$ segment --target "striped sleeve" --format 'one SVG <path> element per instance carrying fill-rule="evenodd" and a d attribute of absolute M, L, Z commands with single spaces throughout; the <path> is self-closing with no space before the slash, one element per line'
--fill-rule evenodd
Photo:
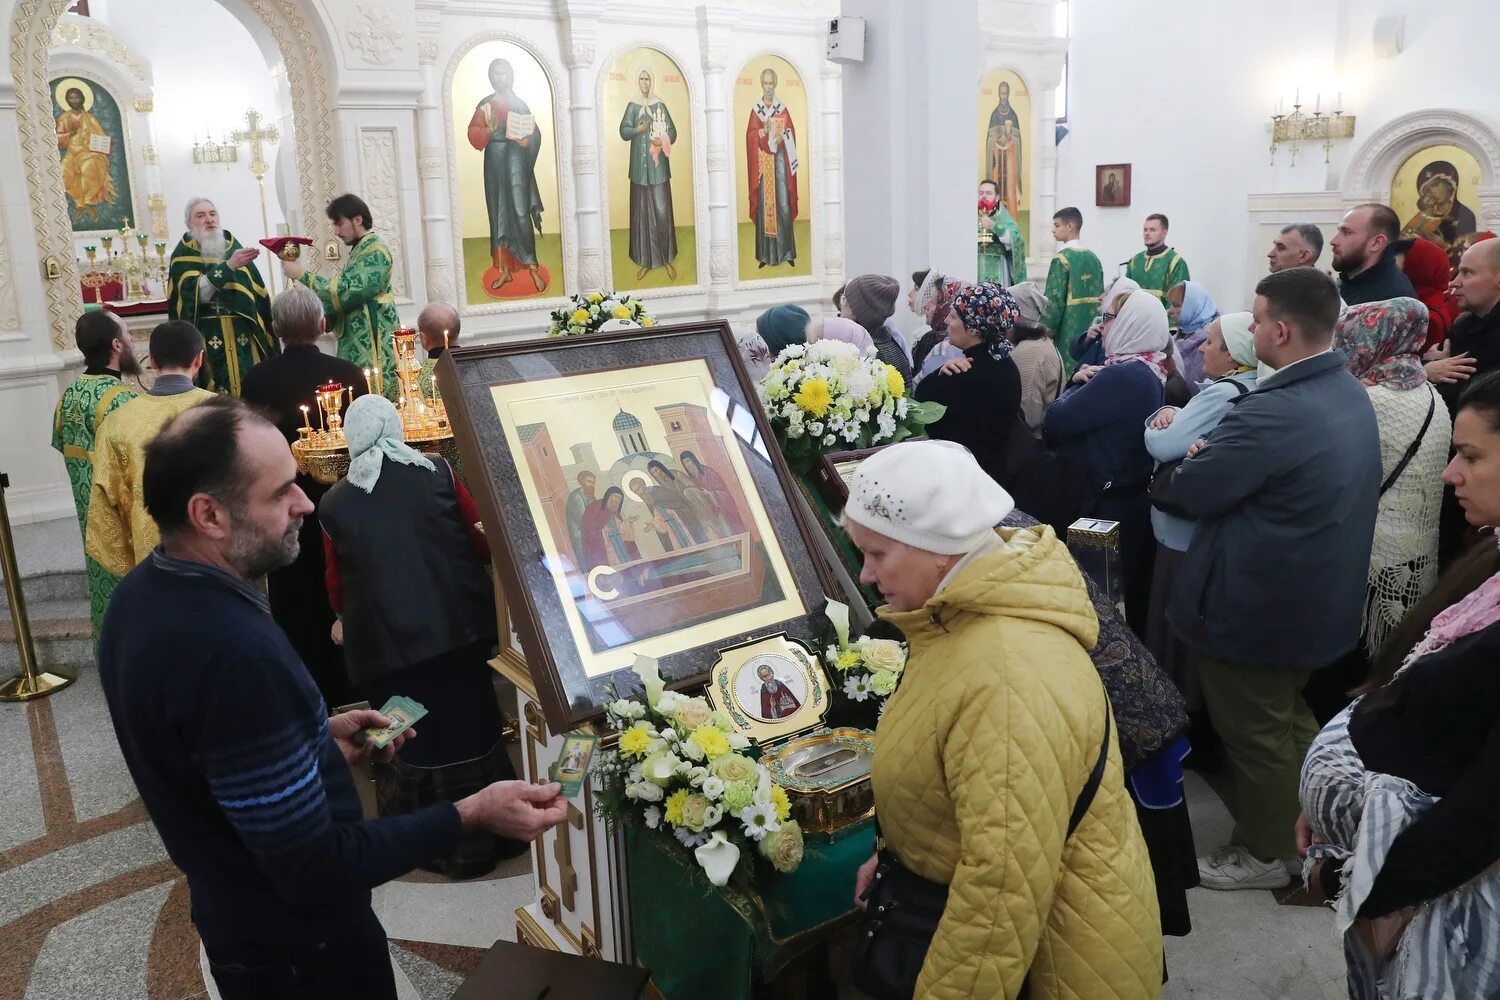
<path fill-rule="evenodd" d="M 197 758 L 213 797 L 246 846 L 257 855 L 272 856 L 289 854 L 323 835 L 331 824 L 331 815 L 319 763 L 321 740 L 328 738 L 316 715 L 296 724 L 258 732 L 246 740 L 219 745 Z"/>

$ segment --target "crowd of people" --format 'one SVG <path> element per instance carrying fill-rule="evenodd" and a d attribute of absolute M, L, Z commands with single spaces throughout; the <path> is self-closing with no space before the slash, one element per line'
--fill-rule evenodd
<path fill-rule="evenodd" d="M 1366 203 L 1347 213 L 1329 242 L 1333 274 L 1319 269 L 1324 233 L 1313 223 L 1284 226 L 1267 254 L 1270 272 L 1238 311 L 1224 311 L 1167 240 L 1169 220 L 1153 214 L 1144 225 L 1145 248 L 1110 277 L 1081 239 L 1082 213 L 1066 207 L 1052 221 L 1060 248 L 1044 285 L 957 282 L 932 269 L 915 272 L 906 302 L 927 324 L 908 341 L 891 324 L 895 296 L 858 294 L 860 325 L 910 353 L 915 396 L 947 407 L 924 441 L 890 447 L 859 467 L 843 518 L 866 563 L 862 582 L 879 589 L 911 646 L 911 667 L 882 724 L 902 737 L 877 749 L 874 785 L 888 847 L 866 866 L 860 889 L 930 880 L 949 891 L 918 992 L 954 985 L 956 995 L 1013 995 L 1022 982 L 1048 975 L 1083 994 L 1102 977 L 1120 995 L 1156 995 L 1161 947 L 1117 928 L 1109 948 L 1048 918 L 1108 899 L 1140 927 L 1140 864 L 1154 871 L 1156 926 L 1169 935 L 1190 932 L 1185 889 L 1283 889 L 1300 875 L 1336 905 L 1355 995 L 1372 996 L 1381 976 L 1400 996 L 1491 995 L 1500 979 L 1500 964 L 1462 924 L 1494 934 L 1495 850 L 1486 835 L 1490 683 L 1473 674 L 1500 634 L 1500 556 L 1480 530 L 1500 520 L 1500 394 L 1500 308 L 1500 240 L 1474 242 L 1451 275 L 1440 247 L 1401 236 L 1390 207 Z M 1118 832 L 1103 868 L 1075 871 L 1098 832 L 1087 823 L 1064 837 L 1068 808 L 1087 783 L 1105 719 L 1086 698 L 1076 667 L 1090 651 L 1117 718 L 1144 678 L 1161 677 L 1151 751 L 1104 769 L 1112 824 L 1130 800 L 1141 840 Z M 1122 605 L 1135 689 L 1112 673 L 1088 624 L 1079 572 L 1056 541 L 1080 515 L 1118 523 Z M 1183 764 L 1220 774 L 1235 825 L 1230 842 L 1196 854 L 1181 795 Z M 767 354 L 826 334 L 801 310 Z M 1020 902 L 992 869 L 1048 873 Z M 1003 925 L 1005 948 L 986 952 L 969 940 Z M 895 287 L 889 276 L 853 278 L 848 288 Z M 913 761 L 929 761 L 948 777 L 930 782 Z M 1094 601 L 1094 621 L 1114 620 L 1114 608 Z M 1018 771 L 1003 765 L 1008 752 L 1027 761 Z M 974 837 L 986 856 L 957 851 Z"/>

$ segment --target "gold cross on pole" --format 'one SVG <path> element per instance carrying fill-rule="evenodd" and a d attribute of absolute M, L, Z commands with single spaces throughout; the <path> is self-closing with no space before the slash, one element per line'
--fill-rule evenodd
<path fill-rule="evenodd" d="M 231 132 L 229 138 L 234 144 L 249 143 L 251 157 L 250 168 L 257 181 L 262 180 L 269 169 L 264 154 L 264 144 L 276 144 L 279 139 L 279 130 L 273 125 L 268 125 L 263 129 L 259 127 L 264 118 L 253 108 L 249 108 L 244 117 L 250 128 Z"/>
<path fill-rule="evenodd" d="M 275 125 L 268 124 L 263 130 L 260 126 L 263 117 L 252 106 L 244 115 L 249 128 L 230 132 L 229 141 L 235 144 L 248 143 L 251 155 L 249 167 L 258 184 L 264 235 L 271 235 L 265 198 L 264 178 L 269 169 L 264 153 L 264 144 L 276 144 L 279 139 L 279 132 Z M 273 267 L 267 274 L 270 290 L 276 291 L 276 280 Z"/>

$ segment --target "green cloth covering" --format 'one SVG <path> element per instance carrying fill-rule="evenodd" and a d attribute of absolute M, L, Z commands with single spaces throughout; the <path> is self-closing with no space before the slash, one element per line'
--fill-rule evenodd
<path fill-rule="evenodd" d="M 340 274 L 335 279 L 305 271 L 299 280 L 317 294 L 322 301 L 330 329 L 336 338 L 337 356 L 362 368 L 381 368 L 384 395 L 395 402 L 399 396 L 400 385 L 396 377 L 393 336 L 400 323 L 391 284 L 393 258 L 389 249 L 376 233 L 368 232 L 353 248 Z"/>
<path fill-rule="evenodd" d="M 833 510 L 817 486 L 817 479 L 821 475 L 820 468 L 816 467 L 809 472 L 795 476 L 803 494 L 818 519 L 820 526 L 830 539 L 845 569 L 857 583 L 862 597 L 871 612 L 886 603 L 877 588 L 859 582 L 863 566 L 863 557 L 840 524 L 839 513 Z"/>
<path fill-rule="evenodd" d="M 1148 255 L 1144 250 L 1132 257 L 1126 268 L 1126 276 L 1136 281 L 1142 289 L 1149 292 L 1166 306 L 1165 295 L 1169 290 L 1191 279 L 1187 262 L 1171 247 L 1156 255 Z M 1171 329 L 1177 329 L 1177 323 L 1174 319 L 1171 323 Z"/>
<path fill-rule="evenodd" d="M 1018 225 L 1004 205 L 998 205 L 992 216 L 992 234 L 995 240 L 987 245 L 980 245 L 978 252 L 978 282 L 994 282 L 1009 286 L 1027 280 L 1026 245 L 1025 239 Z M 1010 246 L 1011 272 L 1007 280 L 1005 239 L 1008 235 Z"/>
<path fill-rule="evenodd" d="M 253 261 L 238 270 L 230 270 L 226 260 L 242 246 L 227 230 L 224 261 L 206 261 L 196 242 L 186 233 L 171 255 L 168 294 L 168 317 L 193 323 L 203 334 L 210 389 L 239 396 L 242 379 L 257 362 L 281 353 L 278 340 L 272 335 L 268 292 Z M 199 278 L 204 276 L 216 291 L 208 302 L 200 301 Z"/>
<path fill-rule="evenodd" d="M 637 963 L 652 971 L 652 981 L 667 1000 L 751 1000 L 753 982 L 770 980 L 794 958 L 824 940 L 856 912 L 853 896 L 857 870 L 874 852 L 874 820 L 865 820 L 831 844 L 809 837 L 804 861 L 795 873 L 770 877 L 760 900 L 751 900 L 731 890 L 713 888 L 691 854 L 657 832 L 626 828 L 629 877 L 629 897 Z"/>
<path fill-rule="evenodd" d="M 93 453 L 98 427 L 112 411 L 138 394 L 112 375 L 82 374 L 63 391 L 55 411 L 52 447 L 62 453 L 73 495 L 81 533 L 86 535 L 88 510 L 93 483 Z M 86 576 L 89 586 L 91 619 L 96 637 L 102 624 L 102 618 L 117 579 L 103 570 L 93 559 L 86 557 Z"/>
<path fill-rule="evenodd" d="M 1052 260 L 1045 290 L 1047 305 L 1040 318 L 1040 324 L 1052 334 L 1069 379 L 1076 368 L 1069 349 L 1075 338 L 1089 328 L 1099 309 L 1103 286 L 1102 264 L 1093 252 L 1080 247 L 1064 247 Z"/>

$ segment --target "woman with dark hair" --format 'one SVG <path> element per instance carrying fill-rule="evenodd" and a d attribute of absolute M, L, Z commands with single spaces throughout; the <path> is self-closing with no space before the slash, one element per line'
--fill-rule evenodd
<path fill-rule="evenodd" d="M 1006 464 L 1014 422 L 1020 418 L 1021 386 L 1008 335 L 1020 312 L 1010 293 L 994 283 L 967 286 L 956 295 L 947 322 L 948 341 L 964 354 L 939 373 L 920 382 L 914 395 L 918 401 L 942 403 L 947 409 L 943 417 L 925 429 L 932 439 L 953 441 L 966 447 L 993 480 L 1005 485 Z"/>
<path fill-rule="evenodd" d="M 1489 997 L 1500 995 L 1500 959 L 1492 945 L 1500 931 L 1500 841 L 1494 836 L 1500 814 L 1500 674 L 1500 550 L 1486 540 L 1448 571 L 1429 595 L 1413 607 L 1378 652 L 1357 700 L 1333 719 L 1312 744 L 1301 773 L 1298 842 L 1310 888 L 1335 901 L 1336 927 L 1343 934 L 1351 996 Z M 1471 526 L 1500 525 L 1500 374 L 1476 379 L 1460 400 L 1453 436 L 1455 454 L 1442 476 L 1454 489 Z"/>

